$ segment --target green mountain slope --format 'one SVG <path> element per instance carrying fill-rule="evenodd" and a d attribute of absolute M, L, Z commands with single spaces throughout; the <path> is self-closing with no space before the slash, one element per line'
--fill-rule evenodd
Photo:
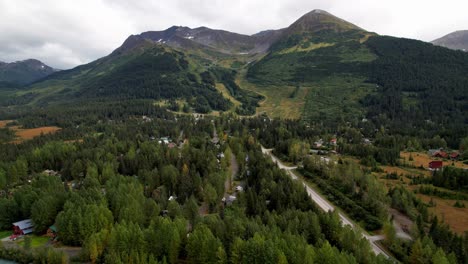
<path fill-rule="evenodd" d="M 458 51 L 453 51 L 420 41 L 390 37 L 380 36 L 352 26 L 342 26 L 339 20 L 321 28 L 312 25 L 306 26 L 301 23 L 301 28 L 312 28 L 317 30 L 300 30 L 286 29 L 286 32 L 294 32 L 273 44 L 268 54 L 248 68 L 246 76 L 249 85 L 254 86 L 254 90 L 267 96 L 265 110 L 272 106 L 287 115 L 289 110 L 281 105 L 286 105 L 284 95 L 281 104 L 272 105 L 279 93 L 275 91 L 282 88 L 291 92 L 291 86 L 303 93 L 301 105 L 303 120 L 315 124 L 338 124 L 348 122 L 358 123 L 363 119 L 370 119 L 373 129 L 382 127 L 416 135 L 423 129 L 431 136 L 442 132 L 449 140 L 462 137 L 468 133 L 468 100 L 468 54 Z M 314 23 L 320 19 L 309 19 L 309 23 Z M 297 28 L 297 22 L 290 27 Z M 334 21 L 332 16 L 328 20 Z"/>
<path fill-rule="evenodd" d="M 429 136 L 443 133 L 450 142 L 467 134 L 468 54 L 439 47 L 419 41 L 382 36 L 369 32 L 321 10 L 315 10 L 308 13 L 285 29 L 265 31 L 249 36 L 205 28 L 172 27 L 164 31 L 152 31 L 129 37 L 124 44 L 108 56 L 74 69 L 53 74 L 42 81 L 2 96 L 0 104 L 32 107 L 93 101 L 152 100 L 155 104 L 165 100 L 176 110 L 183 105 L 192 107 L 196 112 L 207 112 L 212 110 L 233 111 L 243 115 L 265 112 L 272 117 L 300 118 L 311 124 L 338 126 L 347 123 L 359 124 L 363 120 L 371 120 L 364 128 L 370 134 L 383 129 L 396 129 L 415 136 L 423 130 Z"/>
<path fill-rule="evenodd" d="M 192 50 L 184 53 L 168 46 L 144 40 L 134 44 L 131 48 L 121 47 L 110 55 L 85 65 L 79 66 L 73 69 L 53 74 L 42 81 L 20 90 L 15 91 L 7 101 L 3 100 L 4 105 L 18 105 L 43 106 L 84 101 L 103 101 L 150 99 L 155 101 L 168 100 L 179 100 L 196 111 L 203 113 L 213 110 L 227 111 L 234 105 L 218 91 L 216 87 L 217 77 L 220 71 L 211 67 L 213 58 L 221 56 L 214 51 L 201 48 Z M 232 93 L 237 98 L 242 94 L 246 95 L 240 101 L 252 105 L 240 112 L 252 114 L 255 110 L 256 101 L 246 100 L 247 94 L 245 94 L 237 87 L 229 86 Z M 238 109 L 244 109 L 241 104 Z M 225 82 L 223 79 L 218 82 Z"/>

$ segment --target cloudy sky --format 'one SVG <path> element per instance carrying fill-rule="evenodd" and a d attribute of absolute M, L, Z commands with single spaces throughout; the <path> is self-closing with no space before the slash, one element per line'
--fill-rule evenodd
<path fill-rule="evenodd" d="M 252 34 L 262 30 L 286 27 L 302 15 L 314 9 L 322 9 L 351 22 L 367 30 L 381 34 L 412 38 L 429 41 L 456 30 L 468 29 L 468 0 L 287 0 L 124 0 L 0 0 L 0 61 L 10 62 L 30 58 L 36 58 L 53 67 L 65 69 L 86 63 L 108 54 L 122 43 L 129 35 L 151 30 L 161 30 L 174 25 L 182 25 L 192 27 L 204 26 L 247 34 Z"/>

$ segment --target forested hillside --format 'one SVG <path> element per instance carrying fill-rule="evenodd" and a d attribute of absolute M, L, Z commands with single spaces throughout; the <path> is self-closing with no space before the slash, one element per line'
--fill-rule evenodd
<path fill-rule="evenodd" d="M 262 89 L 268 91 L 268 86 L 278 82 L 293 86 L 313 87 L 308 94 L 302 118 L 306 121 L 314 123 L 321 122 L 335 123 L 340 120 L 357 122 L 363 118 L 371 120 L 376 128 L 383 127 L 410 135 L 415 135 L 424 131 L 426 137 L 432 137 L 437 134 L 442 135 L 452 147 L 457 145 L 460 138 L 468 133 L 467 123 L 468 65 L 468 55 L 460 51 L 453 51 L 416 40 L 402 39 L 392 37 L 368 36 L 366 32 L 354 31 L 339 33 L 331 31 L 323 31 L 315 35 L 296 35 L 274 45 L 272 52 L 249 68 L 247 78 Z M 334 111 L 335 105 L 339 105 L 343 111 Z"/>

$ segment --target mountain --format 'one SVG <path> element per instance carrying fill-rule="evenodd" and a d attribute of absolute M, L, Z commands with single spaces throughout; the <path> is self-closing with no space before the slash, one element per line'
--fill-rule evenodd
<path fill-rule="evenodd" d="M 418 128 L 425 127 L 434 135 L 441 131 L 446 131 L 445 138 L 452 146 L 456 146 L 461 135 L 468 133 L 467 121 L 468 111 L 468 54 L 450 50 L 420 41 L 379 35 L 367 31 L 321 11 L 314 11 L 307 14 L 284 30 L 282 37 L 271 46 L 268 54 L 252 63 L 246 68 L 245 80 L 241 80 L 240 87 L 247 87 L 267 97 L 258 111 L 264 111 L 276 117 L 300 118 L 304 121 L 313 124 L 330 127 L 346 122 L 358 124 L 362 120 L 371 120 L 366 126 L 372 131 L 371 127 L 375 128 L 384 127 L 390 131 L 398 131 L 418 137 Z"/>
<path fill-rule="evenodd" d="M 441 46 L 456 50 L 468 51 L 468 30 L 463 30 L 459 31 L 456 31 L 447 35 L 444 36 L 431 42 L 435 45 Z"/>
<path fill-rule="evenodd" d="M 213 110 L 234 112 L 245 115 L 264 112 L 273 117 L 301 119 L 307 123 L 336 126 L 344 122 L 357 123 L 364 119 L 371 120 L 365 127 L 371 131 L 378 129 L 396 129 L 417 136 L 418 127 L 431 127 L 425 131 L 436 134 L 441 130 L 445 130 L 445 139 L 454 145 L 459 135 L 467 134 L 468 54 L 439 47 L 421 41 L 377 35 L 321 10 L 312 10 L 284 29 L 266 30 L 250 36 L 202 27 L 193 29 L 186 27 L 172 27 L 163 31 L 150 31 L 128 37 L 123 44 L 107 56 L 85 65 L 52 74 L 14 94 L 2 95 L 0 104 L 11 106 L 47 107 L 53 105 L 83 104 L 89 102 L 147 100 L 153 103 L 167 106 L 176 111 L 183 109 L 206 113 Z"/>
<path fill-rule="evenodd" d="M 318 32 L 324 30 L 332 30 L 338 32 L 343 32 L 351 30 L 361 30 L 360 28 L 323 10 L 316 9 L 304 15 L 292 24 L 285 30 L 288 35 L 304 33 L 313 33 Z"/>
<path fill-rule="evenodd" d="M 261 53 L 266 51 L 269 47 L 279 36 L 281 31 L 272 30 L 251 36 L 229 32 L 228 31 L 211 29 L 206 27 L 201 27 L 192 29 L 187 27 L 182 27 L 174 26 L 162 31 L 150 31 L 135 35 L 130 36 L 117 51 L 125 51 L 133 48 L 147 41 L 155 43 L 165 44 L 175 48 L 190 49 L 202 47 L 222 53 L 231 55 L 240 54 Z"/>
<path fill-rule="evenodd" d="M 240 54 L 251 54 L 267 52 L 271 45 L 280 39 L 301 32 L 307 32 L 311 33 L 323 30 L 331 29 L 342 32 L 353 29 L 359 30 L 360 28 L 350 23 L 332 15 L 325 11 L 317 9 L 307 13 L 287 28 L 276 30 L 266 30 L 253 35 L 246 35 L 234 33 L 222 30 L 211 29 L 206 27 L 199 27 L 193 29 L 186 27 L 173 26 L 163 31 L 150 31 L 135 35 L 130 36 L 116 52 L 123 52 L 136 47 L 147 41 L 155 43 L 161 43 L 175 48 L 190 49 L 201 47 L 214 50 L 221 53 L 233 55 Z"/>
<path fill-rule="evenodd" d="M 23 85 L 31 83 L 43 78 L 57 71 L 38 60 L 32 59 L 27 60 L 14 62 L 10 63 L 0 62 L 0 83 L 6 84 L 7 83 L 13 85 Z"/>

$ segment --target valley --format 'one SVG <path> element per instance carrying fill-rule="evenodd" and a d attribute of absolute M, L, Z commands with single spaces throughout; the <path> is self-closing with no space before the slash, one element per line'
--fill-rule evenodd
<path fill-rule="evenodd" d="M 128 36 L 122 44 L 106 56 L 68 70 L 57 71 L 38 61 L 31 61 L 13 73 L 3 73 L 4 63 L 0 63 L 0 212 L 0 233 L 4 240 L 0 246 L 0 259 L 10 259 L 20 263 L 338 263 L 468 263 L 468 54 L 417 40 L 381 35 L 371 32 L 318 8 L 305 14 L 286 27 L 247 35 L 203 27 L 173 26 L 161 31 L 148 31 Z M 45 72 L 30 71 L 29 64 Z"/>

